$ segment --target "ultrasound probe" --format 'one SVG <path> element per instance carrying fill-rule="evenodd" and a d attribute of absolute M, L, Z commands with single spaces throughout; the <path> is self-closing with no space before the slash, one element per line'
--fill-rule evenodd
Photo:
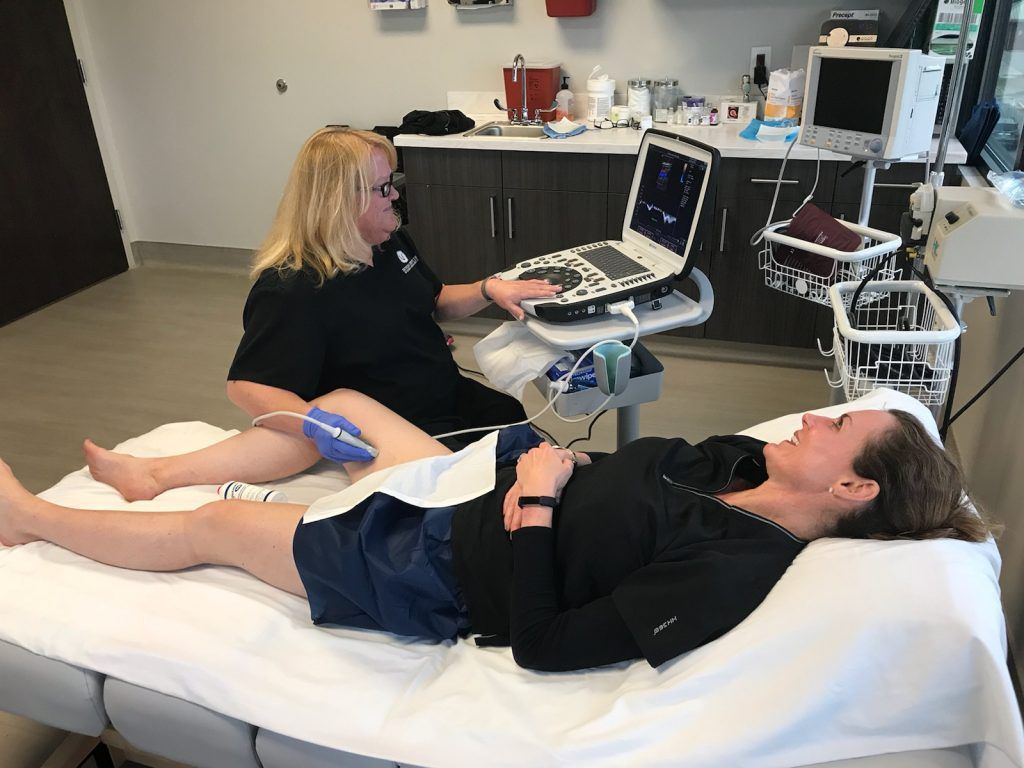
<path fill-rule="evenodd" d="M 344 431 L 339 427 L 335 427 L 300 413 L 288 411 L 275 411 L 255 417 L 252 422 L 252 426 L 258 426 L 263 420 L 277 416 L 287 416 L 300 419 L 316 425 L 330 434 L 336 439 L 353 447 L 362 449 L 375 458 L 379 455 L 378 449 L 357 437 Z"/>

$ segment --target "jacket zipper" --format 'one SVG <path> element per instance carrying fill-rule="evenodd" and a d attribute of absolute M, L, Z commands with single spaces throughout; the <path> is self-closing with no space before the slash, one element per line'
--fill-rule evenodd
<path fill-rule="evenodd" d="M 713 494 L 718 493 L 728 488 L 732 481 L 737 467 L 745 458 L 750 458 L 756 465 L 760 466 L 756 460 L 751 457 L 740 457 L 732 464 L 727 481 L 723 486 L 716 490 L 707 492 Z M 692 491 L 703 495 L 707 493 L 694 487 L 685 485 L 672 480 L 668 475 L 663 473 L 663 479 L 674 487 Z"/>
<path fill-rule="evenodd" d="M 770 525 L 797 542 L 806 543 L 786 529 L 775 522 L 723 501 L 713 495 L 726 489 L 731 483 L 736 469 L 741 461 L 748 457 L 741 457 L 735 461 L 730 470 L 727 482 L 718 490 L 706 492 L 691 486 L 679 483 L 671 479 L 668 475 L 663 473 L 662 478 L 672 487 L 689 491 L 714 501 L 729 509 L 734 510 L 748 517 Z M 756 459 L 750 459 L 757 464 Z"/>

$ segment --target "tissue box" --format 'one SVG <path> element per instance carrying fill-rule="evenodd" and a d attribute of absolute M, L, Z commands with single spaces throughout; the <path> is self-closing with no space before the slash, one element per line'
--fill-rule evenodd
<path fill-rule="evenodd" d="M 554 410 L 563 417 L 570 417 L 593 413 L 604 404 L 605 410 L 656 401 L 661 395 L 664 367 L 642 344 L 637 343 L 633 352 L 629 384 L 624 392 L 620 395 L 613 397 L 606 403 L 607 396 L 597 386 L 587 387 L 561 395 L 555 403 Z M 557 392 L 556 385 L 545 377 L 539 377 L 533 381 L 545 398 L 552 398 Z M 571 368 L 571 363 L 564 370 Z"/>

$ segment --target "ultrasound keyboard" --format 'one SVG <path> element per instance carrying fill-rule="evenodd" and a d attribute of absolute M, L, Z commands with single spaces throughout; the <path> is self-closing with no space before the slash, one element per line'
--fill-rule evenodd
<path fill-rule="evenodd" d="M 609 304 L 631 298 L 637 305 L 668 295 L 672 290 L 670 284 L 675 275 L 670 268 L 662 264 L 655 257 L 621 249 L 618 244 L 598 242 L 523 261 L 500 275 L 505 280 L 540 279 L 562 287 L 562 291 L 556 299 L 528 300 L 522 302 L 523 309 L 541 319 L 552 322 L 569 322 L 605 314 Z"/>

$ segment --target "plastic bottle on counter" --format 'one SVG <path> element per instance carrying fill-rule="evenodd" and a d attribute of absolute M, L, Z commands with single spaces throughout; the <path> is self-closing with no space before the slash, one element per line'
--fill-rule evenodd
<path fill-rule="evenodd" d="M 602 70 L 599 64 L 591 72 L 587 81 L 587 120 L 592 122 L 599 121 L 609 116 L 614 97 L 615 80 L 609 78 L 607 74 L 597 74 Z"/>
<path fill-rule="evenodd" d="M 574 94 L 569 88 L 568 82 L 569 78 L 566 75 L 562 80 L 561 89 L 556 93 L 555 100 L 557 104 L 555 115 L 555 122 L 564 118 L 573 119 L 574 98 Z"/>

